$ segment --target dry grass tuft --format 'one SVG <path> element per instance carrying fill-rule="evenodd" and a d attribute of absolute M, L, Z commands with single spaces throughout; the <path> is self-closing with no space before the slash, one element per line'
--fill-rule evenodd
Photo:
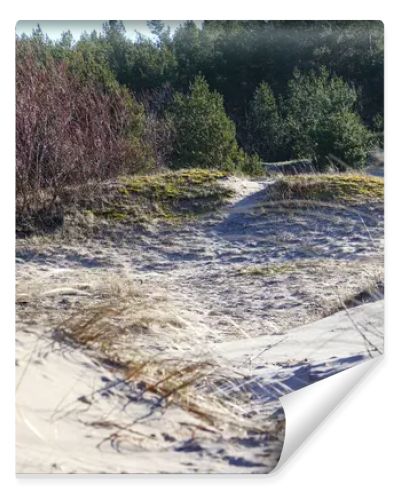
<path fill-rule="evenodd" d="M 168 316 L 159 312 L 167 309 L 169 304 L 165 302 L 162 307 L 148 297 L 144 297 L 137 293 L 128 297 L 125 292 L 124 296 L 116 295 L 112 299 L 80 311 L 61 323 L 57 329 L 57 339 L 68 340 L 90 349 L 93 356 L 119 370 L 125 383 L 130 385 L 145 398 L 153 399 L 153 407 L 164 408 L 173 405 L 199 419 L 213 432 L 233 431 L 243 433 L 250 431 L 263 434 L 270 431 L 275 424 L 267 419 L 249 418 L 252 395 L 251 390 L 243 389 L 244 377 L 243 373 L 236 373 L 228 366 L 224 366 L 208 352 L 204 344 L 204 338 L 195 325 L 188 324 L 172 312 Z M 199 334 L 199 338 L 193 335 L 193 328 Z"/>

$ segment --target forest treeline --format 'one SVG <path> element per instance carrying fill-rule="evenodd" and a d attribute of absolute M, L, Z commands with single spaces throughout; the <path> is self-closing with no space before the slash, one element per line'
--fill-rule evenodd
<path fill-rule="evenodd" d="M 339 169 L 363 167 L 372 148 L 383 143 L 383 24 L 377 21 L 204 21 L 201 26 L 191 21 L 184 22 L 172 33 L 167 25 L 160 21 L 149 21 L 152 38 L 137 34 L 136 40 L 128 39 L 122 21 L 105 22 L 101 32 L 85 33 L 76 41 L 68 30 L 56 41 L 50 40 L 39 27 L 30 35 L 16 36 L 16 146 L 17 196 L 24 211 L 40 206 L 41 196 L 54 202 L 68 186 L 93 182 L 125 173 L 135 173 L 160 168 L 206 167 L 239 170 L 252 174 L 261 173 L 261 161 L 271 162 L 302 158 L 312 159 L 321 171 L 333 163 Z"/>

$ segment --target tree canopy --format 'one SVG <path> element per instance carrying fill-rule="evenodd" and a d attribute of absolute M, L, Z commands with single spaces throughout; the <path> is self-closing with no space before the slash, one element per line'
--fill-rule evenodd
<path fill-rule="evenodd" d="M 39 101 L 42 86 L 47 85 L 61 104 L 64 94 L 55 92 L 59 74 L 67 92 L 73 94 L 82 107 L 65 116 L 66 124 L 59 127 L 70 132 L 68 147 L 74 147 L 76 130 L 84 130 L 78 140 L 93 141 L 80 146 L 88 153 L 102 133 L 92 116 L 83 123 L 78 123 L 85 115 L 85 100 L 78 95 L 80 89 L 95 101 L 107 103 L 102 125 L 110 138 L 109 149 L 115 151 L 117 142 L 124 148 L 120 164 L 136 170 L 144 165 L 170 167 L 205 166 L 215 168 L 238 168 L 251 173 L 260 172 L 260 161 L 283 161 L 301 157 L 312 159 L 321 170 L 332 163 L 339 167 L 362 168 L 373 144 L 383 145 L 383 24 L 377 21 L 206 21 L 201 24 L 191 21 L 182 22 L 174 32 L 163 21 L 148 21 L 150 38 L 137 33 L 136 39 L 128 38 L 123 21 L 105 22 L 101 31 L 85 32 L 76 41 L 68 30 L 56 42 L 46 36 L 38 25 L 31 35 L 17 36 L 17 64 L 18 68 L 17 103 L 33 92 Z M 26 123 L 35 124 L 34 107 L 26 107 L 18 116 L 22 132 L 36 135 L 39 158 L 45 157 L 41 152 L 50 150 L 38 129 L 25 130 Z M 54 155 L 67 161 L 66 146 L 60 143 L 60 155 L 55 148 Z M 65 110 L 47 109 L 56 123 Z M 20 160 L 20 168 L 34 169 Z M 128 161 L 132 147 L 135 152 Z M 82 168 L 78 160 L 75 169 Z M 93 113 L 94 105 L 86 110 Z"/>

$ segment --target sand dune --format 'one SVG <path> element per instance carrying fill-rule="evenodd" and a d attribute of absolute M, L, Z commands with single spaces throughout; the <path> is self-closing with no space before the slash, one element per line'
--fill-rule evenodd
<path fill-rule="evenodd" d="M 383 280 L 383 207 L 373 206 L 355 210 L 333 207 L 310 210 L 264 207 L 271 180 L 258 181 L 232 178 L 223 181 L 237 193 L 225 209 L 178 225 L 161 223 L 139 231 L 119 227 L 116 239 L 93 238 L 80 242 L 59 239 L 29 240 L 17 244 L 17 472 L 269 472 L 277 464 L 282 446 L 285 425 L 278 396 L 383 352 L 383 300 L 353 307 L 355 301 L 374 300 L 374 286 Z M 86 341 L 74 334 L 85 318 L 92 318 L 92 331 L 106 332 L 101 340 Z M 181 390 L 174 365 L 180 373 L 196 373 L 196 377 Z M 146 365 L 129 378 L 126 366 L 142 361 Z M 177 384 L 167 396 L 158 389 L 166 390 L 168 377 Z"/>

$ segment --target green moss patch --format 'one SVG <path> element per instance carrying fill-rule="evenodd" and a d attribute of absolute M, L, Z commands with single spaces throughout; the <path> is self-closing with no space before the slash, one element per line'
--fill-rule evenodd
<path fill-rule="evenodd" d="M 222 205 L 232 195 L 232 191 L 223 186 L 219 181 L 228 175 L 223 171 L 199 169 L 192 169 L 177 172 L 154 175 L 126 177 L 122 178 L 103 196 L 101 206 L 93 209 L 93 215 L 118 222 L 141 222 L 156 218 L 173 221 L 211 211 Z"/>
<path fill-rule="evenodd" d="M 349 174 L 344 174 L 328 175 L 325 174 L 321 175 L 300 175 L 281 179 L 276 182 L 271 190 L 269 200 L 274 201 L 296 200 L 300 201 L 321 202 L 335 202 L 347 204 L 361 204 L 366 202 L 383 201 L 384 191 L 384 184 L 382 179 L 370 176 Z"/>

